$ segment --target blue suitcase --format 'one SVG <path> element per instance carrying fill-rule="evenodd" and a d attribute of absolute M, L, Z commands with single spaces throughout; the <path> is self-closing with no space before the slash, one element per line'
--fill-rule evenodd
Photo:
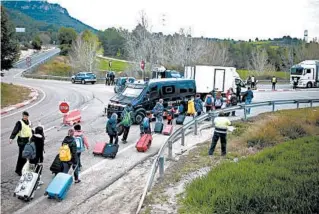
<path fill-rule="evenodd" d="M 50 183 L 45 192 L 44 195 L 48 195 L 48 198 L 51 199 L 55 199 L 59 201 L 61 201 L 66 198 L 67 193 L 73 182 L 73 180 L 72 175 L 60 172 L 61 173 L 58 173 Z"/>
<path fill-rule="evenodd" d="M 106 145 L 103 152 L 102 156 L 108 158 L 112 158 L 113 160 L 116 156 L 119 148 L 119 145 L 117 144 L 106 144 Z"/>

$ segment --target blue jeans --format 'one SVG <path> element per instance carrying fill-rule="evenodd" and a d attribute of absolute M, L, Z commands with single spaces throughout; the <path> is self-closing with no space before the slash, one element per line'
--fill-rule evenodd
<path fill-rule="evenodd" d="M 70 162 L 62 162 L 63 166 L 63 173 L 67 173 L 66 174 L 68 173 L 71 166 L 73 167 L 73 169 L 77 166 L 70 164 L 68 163 Z M 79 175 L 78 166 L 74 172 L 74 176 L 75 180 L 78 180 L 79 179 Z"/>
<path fill-rule="evenodd" d="M 246 99 L 245 102 L 246 106 L 248 104 L 251 104 L 252 100 L 250 99 Z M 249 114 L 250 114 L 250 108 L 246 108 L 246 113 Z"/>

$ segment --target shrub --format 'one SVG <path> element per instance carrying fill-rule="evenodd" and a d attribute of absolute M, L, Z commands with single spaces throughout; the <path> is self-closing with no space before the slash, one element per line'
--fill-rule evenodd
<path fill-rule="evenodd" d="M 248 147 L 255 147 L 259 149 L 266 147 L 273 146 L 279 143 L 292 139 L 297 139 L 304 136 L 309 135 L 315 135 L 319 134 L 319 129 L 317 124 L 319 123 L 319 111 L 316 110 L 319 108 L 311 108 L 305 109 L 280 111 L 269 115 L 260 115 L 257 120 L 250 125 L 246 129 L 241 135 L 241 140 L 247 143 Z"/>
<path fill-rule="evenodd" d="M 319 213 L 319 178 L 318 174 L 319 170 L 319 137 L 308 137 L 280 144 L 275 147 L 266 149 L 258 154 L 244 159 L 237 163 L 229 162 L 219 165 L 205 176 L 195 180 L 186 187 L 186 193 L 184 198 L 180 199 L 181 205 L 180 213 L 265 213 L 269 212 L 274 213 Z"/>

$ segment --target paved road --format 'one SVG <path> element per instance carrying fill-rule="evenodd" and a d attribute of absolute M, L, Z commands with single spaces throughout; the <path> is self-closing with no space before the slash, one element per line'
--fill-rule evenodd
<path fill-rule="evenodd" d="M 41 52 L 37 53 L 31 56 L 31 63 L 32 65 L 42 61 L 44 59 L 55 54 L 60 52 L 60 49 L 56 48 L 52 49 L 51 49 Z M 20 69 L 24 69 L 28 68 L 26 60 L 22 60 L 22 61 L 15 63 L 14 67 Z"/>
<path fill-rule="evenodd" d="M 35 125 L 40 120 L 46 131 L 45 159 L 43 177 L 45 184 L 40 190 L 36 192 L 36 198 L 42 196 L 44 189 L 52 178 L 49 167 L 57 153 L 62 140 L 67 132 L 67 128 L 61 128 L 62 116 L 58 110 L 58 102 L 65 99 L 71 103 L 71 109 L 77 108 L 82 110 L 82 116 L 83 120 L 82 125 L 83 129 L 88 136 L 91 149 L 96 142 L 109 140 L 104 132 L 106 119 L 102 114 L 103 107 L 113 95 L 113 88 L 102 85 L 86 85 L 72 84 L 68 82 L 63 82 L 48 80 L 42 80 L 24 79 L 19 77 L 20 69 L 16 69 L 10 71 L 1 81 L 10 82 L 29 85 L 40 90 L 40 97 L 33 105 L 22 108 L 1 117 L 2 122 L 1 133 L 1 168 L 2 166 L 1 175 L 1 200 L 3 213 L 12 213 L 27 205 L 23 202 L 11 196 L 19 178 L 14 172 L 17 156 L 18 148 L 16 143 L 9 145 L 8 140 L 11 132 L 16 121 L 21 118 L 21 112 L 25 110 L 29 111 L 31 120 Z M 83 154 L 83 170 L 87 174 L 92 173 L 91 188 L 98 185 L 102 182 L 119 175 L 127 170 L 127 167 L 133 165 L 147 154 L 135 152 L 134 145 L 139 135 L 138 127 L 134 126 L 131 130 L 127 144 L 121 144 L 119 155 L 116 162 L 109 162 L 108 168 L 105 173 L 93 173 L 93 168 L 97 169 L 97 164 L 101 163 L 104 159 L 92 156 L 91 151 Z M 255 101 L 278 99 L 287 99 L 309 97 L 315 97 L 319 98 L 318 92 L 301 91 L 303 92 L 264 92 L 255 94 Z M 42 202 L 49 209 L 53 202 L 44 199 Z M 68 204 L 69 208 L 75 205 L 70 202 L 63 202 L 64 206 Z M 113 163 L 122 164 L 113 166 Z M 34 211 L 25 213 L 33 213 Z"/>

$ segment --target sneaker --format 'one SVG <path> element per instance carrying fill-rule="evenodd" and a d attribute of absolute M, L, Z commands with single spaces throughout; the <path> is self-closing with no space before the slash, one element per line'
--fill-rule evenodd
<path fill-rule="evenodd" d="M 76 180 L 75 183 L 80 183 L 82 181 L 80 180 Z"/>
<path fill-rule="evenodd" d="M 126 140 L 122 140 L 122 143 L 125 144 L 128 142 Z"/>
<path fill-rule="evenodd" d="M 44 183 L 44 182 L 40 180 L 38 184 L 39 185 L 43 185 Z"/>

